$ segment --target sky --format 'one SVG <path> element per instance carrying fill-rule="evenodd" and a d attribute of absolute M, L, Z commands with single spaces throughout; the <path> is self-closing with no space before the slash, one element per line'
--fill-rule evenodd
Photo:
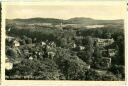
<path fill-rule="evenodd" d="M 63 19 L 67 19 L 75 17 L 82 17 L 98 19 L 106 20 L 123 19 L 124 19 L 125 14 L 124 11 L 125 13 L 125 8 L 124 4 L 119 2 L 115 3 L 102 3 L 104 2 L 96 3 L 88 2 L 83 4 L 79 3 L 65 4 L 35 4 L 29 3 L 25 4 L 21 3 L 23 4 L 6 4 L 5 8 L 6 10 L 6 18 L 9 19 L 22 18 L 22 19 L 38 17 L 47 18 L 54 18 Z"/>

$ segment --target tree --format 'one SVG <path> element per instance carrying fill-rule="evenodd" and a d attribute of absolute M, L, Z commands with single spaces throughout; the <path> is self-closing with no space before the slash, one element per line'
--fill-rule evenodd
<path fill-rule="evenodd" d="M 6 55 L 11 57 L 12 58 L 16 58 L 17 56 L 17 51 L 15 49 L 11 48 L 7 48 L 7 50 Z"/>
<path fill-rule="evenodd" d="M 67 39 L 65 38 L 61 38 L 60 41 L 60 46 L 63 48 L 67 46 Z"/>
<path fill-rule="evenodd" d="M 96 58 L 101 58 L 102 56 L 101 52 L 99 48 L 100 47 L 95 47 L 93 56 Z"/>
<path fill-rule="evenodd" d="M 91 64 L 92 63 L 92 59 L 94 51 L 93 46 L 94 43 L 92 37 L 91 36 L 87 36 L 87 38 L 86 36 L 84 40 L 85 46 L 86 49 L 85 49 L 87 56 L 87 60 L 88 62 L 86 63 Z"/>
<path fill-rule="evenodd" d="M 94 42 L 91 36 L 86 36 L 83 41 L 83 44 L 88 46 L 93 47 L 93 44 Z"/>

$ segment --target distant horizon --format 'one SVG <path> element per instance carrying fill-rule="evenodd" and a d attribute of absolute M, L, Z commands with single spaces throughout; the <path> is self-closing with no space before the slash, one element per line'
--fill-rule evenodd
<path fill-rule="evenodd" d="M 11 19 L 7 18 L 5 18 L 10 20 L 21 19 L 31 19 L 38 18 L 42 18 L 46 19 L 46 18 L 50 19 L 54 19 L 67 20 L 74 18 L 84 18 L 96 20 L 109 20 L 107 19 L 97 19 L 89 17 L 73 17 L 66 19 L 58 18 L 46 17 L 32 17 L 28 18 L 9 18 Z M 125 20 L 123 18 L 121 19 L 108 19 L 111 20 Z"/>

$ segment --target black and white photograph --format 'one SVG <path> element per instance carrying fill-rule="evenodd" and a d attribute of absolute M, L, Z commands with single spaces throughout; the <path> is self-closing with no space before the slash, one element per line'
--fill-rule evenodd
<path fill-rule="evenodd" d="M 123 6 L 119 4 L 109 4 L 105 3 L 101 4 L 96 4 L 92 3 L 88 4 L 85 3 L 85 5 L 73 4 L 75 5 L 52 5 L 30 4 L 6 4 L 5 25 L 6 34 L 5 41 L 6 44 L 5 49 L 6 56 L 5 59 L 5 79 L 8 80 L 50 80 L 83 81 L 125 81 L 125 54 L 124 31 L 124 10 L 125 10 Z"/>

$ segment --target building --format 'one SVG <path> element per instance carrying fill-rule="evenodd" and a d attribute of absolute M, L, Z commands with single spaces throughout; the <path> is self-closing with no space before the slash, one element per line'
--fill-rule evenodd
<path fill-rule="evenodd" d="M 78 47 L 77 46 L 74 42 L 73 47 L 74 48 Z"/>
<path fill-rule="evenodd" d="M 110 57 L 115 56 L 117 51 L 114 49 L 108 49 L 108 52 Z"/>
<path fill-rule="evenodd" d="M 82 36 L 76 36 L 75 39 L 78 40 L 83 40 L 85 38 Z"/>
<path fill-rule="evenodd" d="M 5 69 L 7 70 L 11 70 L 13 67 L 13 63 L 9 62 L 6 62 L 5 65 Z"/>
<path fill-rule="evenodd" d="M 85 67 L 88 71 L 90 69 L 90 65 L 88 64 L 86 64 Z"/>
<path fill-rule="evenodd" d="M 95 38 L 91 38 L 95 41 L 93 42 L 97 42 L 95 43 L 100 47 L 104 47 L 110 45 L 114 43 L 114 39 L 113 38 L 111 39 L 105 39 Z"/>
<path fill-rule="evenodd" d="M 111 64 L 111 58 L 105 57 L 101 57 L 103 58 L 96 59 L 98 60 L 94 62 L 95 67 L 99 69 L 106 69 L 110 68 Z"/>
<path fill-rule="evenodd" d="M 43 47 L 44 45 L 45 47 L 46 43 L 42 41 L 41 44 Z"/>
<path fill-rule="evenodd" d="M 33 60 L 33 57 L 31 56 L 30 55 L 29 60 Z"/>
<path fill-rule="evenodd" d="M 55 52 L 46 52 L 48 53 L 48 57 L 52 59 L 53 59 L 54 55 L 55 57 Z"/>
<path fill-rule="evenodd" d="M 101 63 L 103 63 L 100 65 L 104 65 L 102 67 L 102 69 L 106 69 L 110 68 L 111 64 L 111 58 L 107 58 L 105 57 L 103 58 Z"/>
<path fill-rule="evenodd" d="M 20 46 L 20 43 L 16 40 L 14 40 L 13 43 L 14 46 L 16 47 Z"/>
<path fill-rule="evenodd" d="M 105 49 L 103 50 L 101 50 L 102 56 L 105 57 L 111 57 L 115 56 L 117 51 L 114 49 L 107 49 L 109 50 Z"/>
<path fill-rule="evenodd" d="M 6 56 L 5 61 L 6 61 L 5 64 L 5 69 L 7 70 L 11 70 L 13 67 L 13 63 L 11 62 L 10 61 Z"/>
<path fill-rule="evenodd" d="M 79 50 L 84 50 L 86 48 L 83 46 L 78 46 L 79 48 Z"/>

